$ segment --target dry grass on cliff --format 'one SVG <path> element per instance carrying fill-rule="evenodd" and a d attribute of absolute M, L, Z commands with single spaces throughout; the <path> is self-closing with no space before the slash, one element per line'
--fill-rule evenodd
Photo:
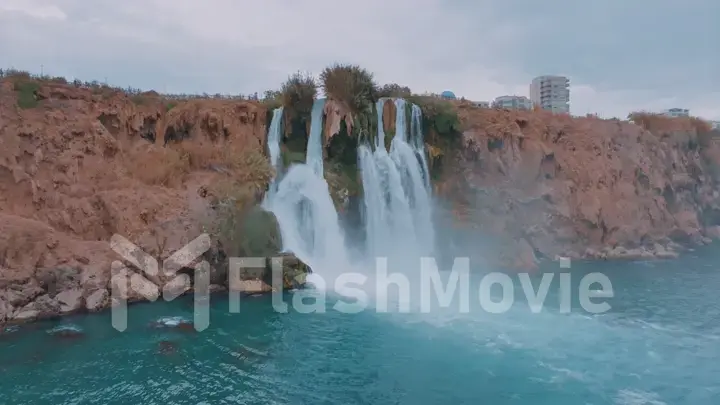
<path fill-rule="evenodd" d="M 358 114 L 366 110 L 371 107 L 377 97 L 378 90 L 372 73 L 365 69 L 357 65 L 346 65 L 336 64 L 324 69 L 320 77 L 325 94 L 340 102 L 344 103 L 354 114 Z"/>
<path fill-rule="evenodd" d="M 679 131 L 685 132 L 694 131 L 698 134 L 707 133 L 712 129 L 709 123 L 697 117 L 670 117 L 658 114 L 643 112 L 633 112 L 628 115 L 628 119 L 632 121 L 654 134 L 663 135 Z"/>
<path fill-rule="evenodd" d="M 412 96 L 412 92 L 410 88 L 406 86 L 402 86 L 398 84 L 394 83 L 382 85 L 378 90 L 378 97 L 393 97 L 408 98 Z"/>
<path fill-rule="evenodd" d="M 310 115 L 317 92 L 317 85 L 311 74 L 298 72 L 288 78 L 281 88 L 281 94 L 282 104 L 287 111 L 292 111 L 296 114 L 303 115 Z"/>
<path fill-rule="evenodd" d="M 272 176 L 273 171 L 267 160 L 258 149 L 247 148 L 228 142 L 223 144 L 209 143 L 181 142 L 176 144 L 170 144 L 165 147 L 154 145 L 143 146 L 144 150 L 138 150 L 126 157 L 128 171 L 132 177 L 146 184 L 173 187 L 180 185 L 188 174 L 194 171 L 208 170 L 232 176 L 239 183 L 251 183 L 258 187 L 264 187 Z"/>

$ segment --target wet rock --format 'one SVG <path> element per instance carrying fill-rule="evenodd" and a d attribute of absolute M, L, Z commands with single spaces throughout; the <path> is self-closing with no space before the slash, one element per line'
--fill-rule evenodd
<path fill-rule="evenodd" d="M 192 288 L 191 281 L 189 276 L 185 274 L 181 274 L 176 277 L 172 279 L 163 286 L 163 295 L 166 297 L 177 297 L 188 291 Z"/>
<path fill-rule="evenodd" d="M 41 287 L 52 297 L 54 297 L 62 291 L 78 289 L 80 287 L 81 277 L 81 272 L 79 268 L 63 266 L 38 270 L 35 277 L 38 281 Z"/>
<path fill-rule="evenodd" d="M 30 306 L 22 308 L 17 311 L 13 317 L 13 320 L 17 321 L 24 322 L 32 321 L 38 319 L 40 312 L 33 307 L 29 305 Z"/>
<path fill-rule="evenodd" d="M 621 246 L 617 246 L 607 252 L 607 258 L 611 259 L 630 260 L 643 260 L 650 259 L 654 258 L 654 254 L 643 247 L 637 248 L 628 249 Z"/>
<path fill-rule="evenodd" d="M 531 246 L 526 239 L 522 238 L 517 243 L 517 249 L 516 247 L 517 254 L 514 265 L 513 267 L 519 270 L 530 271 L 537 270 L 538 268 L 537 259 L 534 253 L 534 250 Z"/>
<path fill-rule="evenodd" d="M 705 232 L 706 236 L 713 239 L 718 240 L 720 239 L 720 226 L 715 225 L 713 226 L 709 226 L 705 228 Z"/>
<path fill-rule="evenodd" d="M 29 282 L 24 284 L 16 284 L 12 285 L 5 290 L 0 292 L 0 299 L 2 299 L 9 304 L 16 308 L 24 306 L 33 301 L 37 297 L 44 293 L 44 290 L 32 282 Z"/>
<path fill-rule="evenodd" d="M 47 294 L 39 297 L 34 301 L 18 309 L 13 316 L 13 320 L 23 322 L 39 319 L 48 319 L 56 317 L 60 314 L 60 304 L 48 295 Z"/>
<path fill-rule="evenodd" d="M 5 299 L 0 298 L 0 326 L 11 319 L 13 314 L 15 310 L 13 306 L 9 303 L 4 300 Z"/>
<path fill-rule="evenodd" d="M 272 291 L 272 287 L 266 283 L 262 280 L 258 279 L 250 279 L 246 280 L 230 280 L 229 291 L 239 292 L 247 294 L 264 293 Z"/>
<path fill-rule="evenodd" d="M 159 354 L 168 355 L 174 354 L 178 351 L 178 347 L 177 344 L 171 341 L 163 340 L 158 343 L 157 351 Z"/>
<path fill-rule="evenodd" d="M 95 312 L 99 311 L 108 307 L 110 303 L 108 290 L 104 289 L 100 289 L 95 291 L 94 291 L 87 296 L 85 300 L 85 306 L 87 310 L 91 312 Z"/>
<path fill-rule="evenodd" d="M 657 242 L 654 246 L 654 256 L 659 259 L 674 259 L 679 257 L 679 255 L 676 251 L 670 250 L 658 243 Z"/>
<path fill-rule="evenodd" d="M 75 312 L 82 308 L 83 308 L 83 292 L 79 287 L 74 289 L 66 290 L 59 293 L 55 296 L 55 300 L 60 304 L 60 313 L 67 314 Z"/>
<path fill-rule="evenodd" d="M 58 317 L 61 313 L 61 306 L 57 301 L 46 294 L 39 297 L 32 303 L 23 308 L 25 310 L 33 310 L 37 311 L 36 317 L 39 319 L 50 319 Z"/>
<path fill-rule="evenodd" d="M 225 286 L 217 284 L 211 284 L 209 287 L 210 294 L 211 293 L 219 293 L 226 292 L 227 290 L 227 288 Z"/>
<path fill-rule="evenodd" d="M 123 299 L 129 302 L 154 301 L 160 296 L 160 290 L 158 286 L 143 276 L 134 272 L 121 264 L 114 262 L 113 275 L 110 282 L 113 293 L 113 299 Z"/>
<path fill-rule="evenodd" d="M 289 253 L 279 255 L 282 261 L 282 266 L 283 288 L 286 289 L 297 289 L 305 286 L 307 273 L 312 273 L 310 267 L 294 255 Z"/>
<path fill-rule="evenodd" d="M 196 332 L 196 330 L 193 323 L 189 322 L 182 322 L 177 325 L 175 329 L 185 332 Z"/>

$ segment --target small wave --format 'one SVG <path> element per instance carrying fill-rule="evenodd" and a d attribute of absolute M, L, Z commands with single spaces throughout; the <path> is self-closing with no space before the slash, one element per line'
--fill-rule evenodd
<path fill-rule="evenodd" d="M 191 322 L 187 319 L 183 317 L 179 316 L 175 316 L 171 317 L 165 317 L 159 318 L 155 323 L 170 327 L 174 327 L 184 323 L 188 323 Z"/>
<path fill-rule="evenodd" d="M 82 328 L 74 324 L 63 324 L 65 325 L 60 325 L 48 330 L 47 333 L 53 334 L 55 333 L 68 331 L 71 332 L 82 332 Z"/>
<path fill-rule="evenodd" d="M 558 382 L 564 380 L 568 378 L 580 381 L 585 381 L 586 379 L 584 375 L 580 372 L 565 368 L 560 367 L 556 367 L 552 365 L 542 362 L 538 362 L 540 366 L 545 368 L 556 373 L 552 378 L 550 382 Z"/>
<path fill-rule="evenodd" d="M 615 403 L 619 405 L 667 405 L 667 403 L 660 400 L 658 394 L 643 391 L 631 390 L 620 390 L 616 396 Z"/>

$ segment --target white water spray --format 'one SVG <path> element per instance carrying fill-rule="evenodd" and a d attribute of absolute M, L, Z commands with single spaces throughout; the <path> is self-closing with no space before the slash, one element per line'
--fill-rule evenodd
<path fill-rule="evenodd" d="M 268 193 L 265 198 L 265 204 L 272 199 L 277 190 L 277 180 L 281 167 L 280 142 L 282 138 L 282 126 L 283 108 L 282 106 L 273 110 L 273 114 L 268 132 L 267 141 L 271 164 L 275 171 L 275 175 L 271 182 Z"/>
<path fill-rule="evenodd" d="M 306 163 L 292 165 L 277 186 L 272 198 L 267 201 L 266 208 L 276 216 L 280 227 L 284 251 L 291 252 L 312 268 L 314 272 L 324 275 L 338 272 L 347 267 L 348 262 L 344 235 L 339 225 L 338 216 L 329 192 L 328 186 L 323 176 L 323 159 L 322 138 L 324 99 L 318 99 L 313 105 L 311 116 L 312 122 L 308 141 Z"/>
<path fill-rule="evenodd" d="M 374 145 L 362 144 L 358 146 L 358 161 L 362 179 L 364 199 L 365 252 L 362 266 L 374 270 L 376 257 L 386 257 L 393 266 L 398 265 L 403 271 L 419 273 L 420 257 L 433 255 L 435 250 L 430 191 L 419 107 L 412 106 L 410 129 L 408 134 L 405 99 L 394 99 L 397 113 L 394 118 L 396 130 L 389 152 L 385 145 L 386 136 L 383 129 L 383 105 L 390 99 L 382 99 L 377 103 L 378 131 Z M 327 183 L 323 177 L 322 121 L 325 99 L 320 99 L 313 105 L 311 129 L 308 141 L 306 164 L 293 165 L 279 183 L 275 193 L 267 206 L 276 216 L 280 225 L 284 250 L 293 252 L 323 278 L 350 270 L 349 255 L 343 231 L 339 225 L 338 215 L 330 196 Z"/>
<path fill-rule="evenodd" d="M 416 153 L 420 159 L 424 177 L 424 182 L 428 193 L 431 193 L 430 176 L 429 168 L 426 155 L 423 132 L 422 131 L 422 111 L 420 107 L 413 104 L 411 110 L 411 141 Z"/>
<path fill-rule="evenodd" d="M 316 100 L 314 101 L 311 113 L 311 125 L 307 148 L 306 162 L 313 170 L 316 175 L 322 177 L 323 175 L 323 142 L 322 138 L 323 122 L 323 115 L 325 103 L 325 98 Z"/>
<path fill-rule="evenodd" d="M 374 151 L 367 145 L 359 145 L 358 153 L 365 197 L 364 204 L 365 214 L 367 258 L 373 261 L 375 257 L 387 257 L 397 265 L 419 269 L 420 257 L 434 255 L 434 231 L 432 221 L 431 200 L 429 187 L 426 183 L 426 169 L 418 158 L 418 154 L 424 157 L 424 144 L 422 138 L 421 126 L 411 125 L 414 148 L 408 144 L 406 109 L 406 102 L 402 99 L 393 100 L 396 107 L 395 126 L 396 132 L 392 139 L 389 154 L 385 147 L 385 136 L 383 125 L 383 106 L 388 100 L 382 99 L 377 103 L 378 125 L 378 136 Z"/>

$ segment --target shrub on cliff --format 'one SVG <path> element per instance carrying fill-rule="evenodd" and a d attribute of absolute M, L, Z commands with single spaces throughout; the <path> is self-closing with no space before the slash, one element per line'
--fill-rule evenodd
<path fill-rule="evenodd" d="M 696 117 L 671 117 L 656 113 L 642 112 L 632 112 L 628 115 L 628 119 L 647 130 L 654 133 L 662 134 L 674 131 L 694 131 L 697 133 L 706 133 L 712 130 L 711 126 L 708 122 Z"/>
<path fill-rule="evenodd" d="M 702 148 L 709 146 L 709 134 L 712 129 L 709 123 L 697 117 L 671 117 L 656 113 L 640 112 L 633 112 L 628 115 L 628 119 L 660 138 L 691 149 Z"/>
<path fill-rule="evenodd" d="M 377 98 L 378 90 L 372 73 L 356 65 L 346 65 L 337 64 L 325 68 L 320 77 L 325 94 L 334 99 L 345 104 L 353 114 L 359 114 L 372 108 L 373 103 Z"/>
<path fill-rule="evenodd" d="M 18 77 L 13 85 L 14 89 L 17 93 L 17 105 L 23 109 L 27 109 L 36 107 L 38 102 L 37 100 L 36 93 L 39 90 L 40 86 L 36 81 L 26 79 L 22 77 Z"/>
<path fill-rule="evenodd" d="M 191 171 L 208 170 L 230 174 L 238 184 L 250 184 L 256 189 L 265 189 L 273 174 L 273 170 L 265 156 L 259 151 L 230 143 L 223 145 L 211 143 L 180 142 L 169 144 L 165 147 L 157 145 L 142 145 L 147 149 L 144 153 L 137 151 L 126 156 L 123 160 L 132 177 L 149 185 L 178 186 Z"/>
<path fill-rule="evenodd" d="M 460 121 L 455 107 L 448 101 L 430 96 L 412 96 L 407 99 L 421 108 L 423 116 L 423 125 L 425 131 L 432 130 L 442 137 L 446 138 L 455 135 L 461 131 Z"/>
<path fill-rule="evenodd" d="M 314 78 L 309 74 L 298 72 L 288 78 L 281 88 L 281 101 L 283 106 L 289 111 L 291 111 L 298 115 L 310 115 L 317 92 L 317 86 Z"/>
<path fill-rule="evenodd" d="M 386 84 L 379 88 L 378 93 L 378 97 L 387 97 L 406 98 L 411 97 L 412 93 L 410 88 L 406 86 L 401 86 L 392 82 L 391 84 Z"/>
<path fill-rule="evenodd" d="M 273 175 L 272 169 L 267 159 L 258 152 L 246 152 L 235 155 L 234 166 L 228 177 L 211 186 L 215 201 L 215 215 L 209 226 L 211 231 L 220 242 L 225 253 L 230 256 L 240 256 L 253 257 L 270 256 L 279 252 L 281 241 L 277 222 L 273 214 L 267 212 L 258 205 Z"/>
<path fill-rule="evenodd" d="M 277 220 L 273 214 L 262 209 L 258 204 L 256 191 L 252 187 L 235 185 L 219 202 L 216 211 L 215 223 L 212 230 L 226 255 L 233 257 L 269 257 L 278 253 L 281 249 L 281 237 Z"/>

